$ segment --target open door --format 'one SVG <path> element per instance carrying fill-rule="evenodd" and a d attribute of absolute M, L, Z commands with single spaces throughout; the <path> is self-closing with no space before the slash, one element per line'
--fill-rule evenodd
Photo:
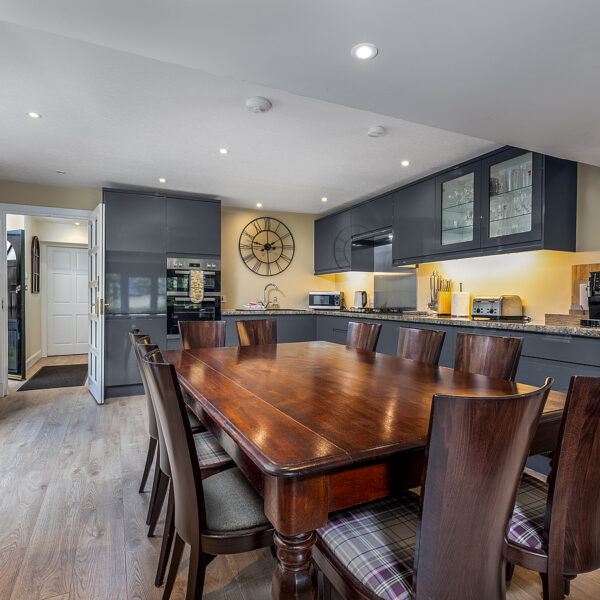
<path fill-rule="evenodd" d="M 104 205 L 100 204 L 93 212 L 89 220 L 88 243 L 88 298 L 89 302 L 88 325 L 88 383 L 90 392 L 99 404 L 104 403 L 104 297 Z"/>
<path fill-rule="evenodd" d="M 7 312 L 6 308 L 7 296 L 6 264 L 7 265 L 6 255 L 1 254 L 0 267 L 0 363 L 0 397 L 4 397 L 8 392 L 8 379 L 7 375 L 8 369 L 8 350 L 6 333 L 7 327 Z M 2 248 L 6 243 L 6 216 L 4 212 L 0 211 L 0 242 Z"/>

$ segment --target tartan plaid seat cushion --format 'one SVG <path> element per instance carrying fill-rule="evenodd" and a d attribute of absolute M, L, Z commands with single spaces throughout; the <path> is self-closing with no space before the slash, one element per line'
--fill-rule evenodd
<path fill-rule="evenodd" d="M 517 494 L 515 506 L 508 530 L 508 540 L 517 544 L 534 549 L 542 549 L 544 523 L 548 491 L 548 485 L 541 481 L 525 473 L 523 477 Z"/>
<path fill-rule="evenodd" d="M 342 510 L 331 515 L 328 524 L 317 531 L 320 538 L 342 565 L 369 590 L 379 597 L 388 600 L 407 600 L 412 598 L 412 578 L 417 525 L 419 510 L 419 496 L 410 491 L 403 494 L 367 503 L 360 506 Z"/>
<path fill-rule="evenodd" d="M 219 444 L 214 436 L 209 431 L 204 431 L 193 435 L 200 468 L 207 467 L 213 467 L 219 464 L 231 461 L 231 458 Z"/>

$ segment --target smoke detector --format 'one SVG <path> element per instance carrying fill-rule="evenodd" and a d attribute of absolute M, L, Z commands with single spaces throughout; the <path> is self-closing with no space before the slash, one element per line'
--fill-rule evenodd
<path fill-rule="evenodd" d="M 255 113 L 264 113 L 269 111 L 272 107 L 271 101 L 266 98 L 258 96 L 249 98 L 246 102 L 245 105 L 248 111 Z"/>
<path fill-rule="evenodd" d="M 384 135 L 385 135 L 386 131 L 384 127 L 380 125 L 376 125 L 368 128 L 367 133 L 368 137 L 380 137 Z"/>

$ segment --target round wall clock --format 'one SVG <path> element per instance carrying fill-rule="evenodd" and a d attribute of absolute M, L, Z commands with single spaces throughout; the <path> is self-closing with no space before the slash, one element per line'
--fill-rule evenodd
<path fill-rule="evenodd" d="M 260 217 L 247 224 L 240 234 L 239 243 L 239 251 L 244 264 L 255 273 L 262 276 L 272 276 L 283 272 L 290 264 L 294 256 L 295 246 L 293 235 L 286 225 L 277 219 L 268 217 Z"/>

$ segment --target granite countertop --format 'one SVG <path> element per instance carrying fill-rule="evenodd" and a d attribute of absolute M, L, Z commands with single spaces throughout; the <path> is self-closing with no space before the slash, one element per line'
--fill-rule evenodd
<path fill-rule="evenodd" d="M 275 310 L 222 310 L 222 316 L 275 315 L 323 315 L 339 317 L 345 317 L 366 318 L 374 320 L 381 320 L 438 325 L 445 325 L 515 331 L 520 331 L 532 333 L 600 338 L 600 328 L 592 328 L 546 325 L 540 321 L 533 321 L 526 323 L 477 320 L 466 318 L 427 316 L 417 316 L 393 314 L 372 314 L 349 311 L 289 309 L 279 309 Z"/>

